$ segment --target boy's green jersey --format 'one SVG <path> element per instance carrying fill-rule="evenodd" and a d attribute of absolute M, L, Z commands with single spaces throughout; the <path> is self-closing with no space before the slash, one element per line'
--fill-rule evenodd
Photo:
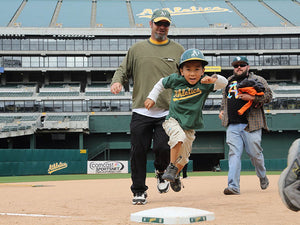
<path fill-rule="evenodd" d="M 167 119 L 171 117 L 177 120 L 181 126 L 184 130 L 199 129 L 203 127 L 202 109 L 205 102 L 210 92 L 214 91 L 214 84 L 201 84 L 201 78 L 197 84 L 193 85 L 189 84 L 185 79 L 185 78 L 177 73 L 174 73 L 167 77 L 162 80 L 163 85 L 165 89 L 172 89 L 172 95 L 169 110 L 169 114 L 167 117 Z"/>

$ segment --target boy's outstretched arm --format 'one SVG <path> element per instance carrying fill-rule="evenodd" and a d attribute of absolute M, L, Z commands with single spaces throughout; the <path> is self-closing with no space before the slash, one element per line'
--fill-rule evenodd
<path fill-rule="evenodd" d="M 204 84 L 211 84 L 215 83 L 218 79 L 218 75 L 215 74 L 211 76 L 205 76 L 201 79 L 201 83 Z"/>
<path fill-rule="evenodd" d="M 225 77 L 220 75 L 215 74 L 210 77 L 211 76 L 204 76 L 206 77 L 202 78 L 201 83 L 207 84 L 211 84 L 213 83 L 215 84 L 214 89 L 215 90 L 221 89 L 225 87 L 228 83 L 228 81 Z"/>

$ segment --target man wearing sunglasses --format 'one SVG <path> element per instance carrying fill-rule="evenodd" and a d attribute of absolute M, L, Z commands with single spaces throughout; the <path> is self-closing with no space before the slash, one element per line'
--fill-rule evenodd
<path fill-rule="evenodd" d="M 236 195 L 240 194 L 240 183 L 241 157 L 244 149 L 250 158 L 260 182 L 261 189 L 264 190 L 269 186 L 269 181 L 266 175 L 266 169 L 264 163 L 264 157 L 262 151 L 261 143 L 262 129 L 268 130 L 263 105 L 271 101 L 272 97 L 272 92 L 264 78 L 249 72 L 250 67 L 248 60 L 245 56 L 238 56 L 232 61 L 233 71 L 233 75 L 228 78 L 228 84 L 223 91 L 223 97 L 219 117 L 222 121 L 223 126 L 227 127 L 226 134 L 226 142 L 229 146 L 228 161 L 229 165 L 228 178 L 228 186 L 224 190 L 224 195 Z M 239 92 L 238 87 L 241 82 L 245 83 L 246 79 L 257 82 L 264 87 L 264 91 L 263 95 L 251 95 L 247 93 L 243 93 Z M 248 101 L 252 101 L 252 104 L 246 112 L 240 115 L 238 112 L 240 108 L 244 106 Z"/>
<path fill-rule="evenodd" d="M 171 94 L 170 90 L 162 92 L 156 103 L 156 107 L 149 110 L 145 108 L 144 103 L 149 93 L 157 82 L 162 78 L 178 71 L 178 67 L 181 54 L 184 52 L 184 48 L 179 44 L 167 38 L 171 21 L 171 17 L 169 11 L 165 10 L 157 10 L 153 12 L 150 22 L 149 23 L 151 30 L 151 35 L 149 39 L 134 44 L 128 51 L 126 56 L 114 75 L 111 84 L 111 92 L 117 94 L 122 90 L 123 86 L 131 79 L 133 80 L 132 105 L 132 116 L 130 125 L 131 139 L 131 150 L 130 154 L 131 170 L 131 177 L 132 181 L 131 190 L 133 194 L 132 204 L 137 205 L 142 205 L 147 203 L 147 195 L 146 191 L 148 188 L 145 183 L 146 179 L 147 152 L 152 146 L 154 154 L 154 166 L 156 170 L 157 186 L 159 193 L 166 193 L 169 189 L 170 183 L 161 178 L 170 161 L 170 151 L 168 143 L 169 139 L 161 125 L 168 114 L 169 105 Z M 182 187 L 179 179 L 171 185 L 172 189 Z M 174 188 L 172 185 L 178 185 Z"/>

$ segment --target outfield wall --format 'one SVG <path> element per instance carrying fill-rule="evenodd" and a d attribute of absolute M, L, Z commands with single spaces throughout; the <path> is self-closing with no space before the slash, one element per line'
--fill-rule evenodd
<path fill-rule="evenodd" d="M 83 174 L 87 173 L 87 169 L 86 165 L 87 161 L 87 150 L 83 149 L 0 149 L 0 176 L 10 176 L 31 175 L 72 174 Z"/>
<path fill-rule="evenodd" d="M 91 134 L 86 138 L 85 142 L 89 151 L 89 157 L 96 155 L 99 151 L 99 141 L 104 149 L 102 153 L 98 155 L 98 159 L 103 160 L 129 160 L 130 144 L 130 132 L 129 128 L 130 120 L 130 115 L 100 115 L 90 116 L 90 128 Z M 267 121 L 270 131 L 268 132 L 263 131 L 262 142 L 267 169 L 278 171 L 283 170 L 286 166 L 286 161 L 289 147 L 294 140 L 300 137 L 300 114 L 296 113 L 278 113 L 271 111 L 267 111 L 266 115 Z M 196 132 L 196 141 L 193 143 L 192 156 L 197 156 L 200 160 L 204 155 L 211 154 L 223 154 L 224 158 L 220 160 L 220 164 L 221 170 L 228 171 L 228 147 L 226 143 L 226 129 L 222 126 L 217 114 L 213 114 L 204 114 L 204 128 Z M 242 170 L 247 171 L 253 171 L 254 169 L 245 151 L 242 156 Z M 153 160 L 154 156 L 151 151 L 148 154 L 148 160 Z M 195 168 L 201 161 L 194 160 Z"/>
<path fill-rule="evenodd" d="M 3 143 L 5 142 L 9 143 L 6 148 L 0 149 L 0 176 L 34 175 L 53 174 L 72 174 L 76 173 L 81 174 L 87 173 L 87 161 L 130 161 L 130 134 L 129 127 L 131 115 L 96 115 L 90 117 L 90 133 L 76 133 L 66 132 L 66 139 L 61 141 L 57 140 L 52 140 L 51 136 L 43 137 L 49 133 L 42 133 L 10 138 L 8 142 L 7 139 L 1 139 Z M 300 114 L 294 113 L 277 114 L 273 113 L 267 113 L 267 119 L 270 132 L 263 132 L 262 145 L 266 162 L 266 166 L 268 170 L 283 170 L 286 166 L 286 159 L 288 154 L 288 150 L 293 141 L 300 137 L 299 129 L 300 125 Z M 204 117 L 205 128 L 196 132 L 196 139 L 193 145 L 191 157 L 195 171 L 202 170 L 198 168 L 208 162 L 209 164 L 203 170 L 210 171 L 216 164 L 220 163 L 221 170 L 228 171 L 228 148 L 226 141 L 225 128 L 221 126 L 217 114 L 205 114 Z M 254 170 L 245 151 L 242 156 L 242 170 Z M 153 151 L 149 150 L 147 158 L 149 162 L 148 172 L 153 172 L 154 168 L 151 163 L 154 159 Z M 81 149 L 89 149 L 84 154 Z M 56 171 L 51 172 L 51 168 Z"/>

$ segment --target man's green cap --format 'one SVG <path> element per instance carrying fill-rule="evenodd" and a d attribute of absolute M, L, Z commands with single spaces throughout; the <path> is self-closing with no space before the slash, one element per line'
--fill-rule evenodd
<path fill-rule="evenodd" d="M 169 11 L 161 9 L 154 11 L 151 18 L 151 21 L 156 22 L 163 20 L 165 20 L 171 23 L 171 16 L 169 12 Z"/>
<path fill-rule="evenodd" d="M 235 57 L 231 64 L 233 66 L 237 64 L 244 63 L 246 63 L 248 66 L 249 64 L 247 57 L 243 56 L 238 56 L 236 57 Z"/>

